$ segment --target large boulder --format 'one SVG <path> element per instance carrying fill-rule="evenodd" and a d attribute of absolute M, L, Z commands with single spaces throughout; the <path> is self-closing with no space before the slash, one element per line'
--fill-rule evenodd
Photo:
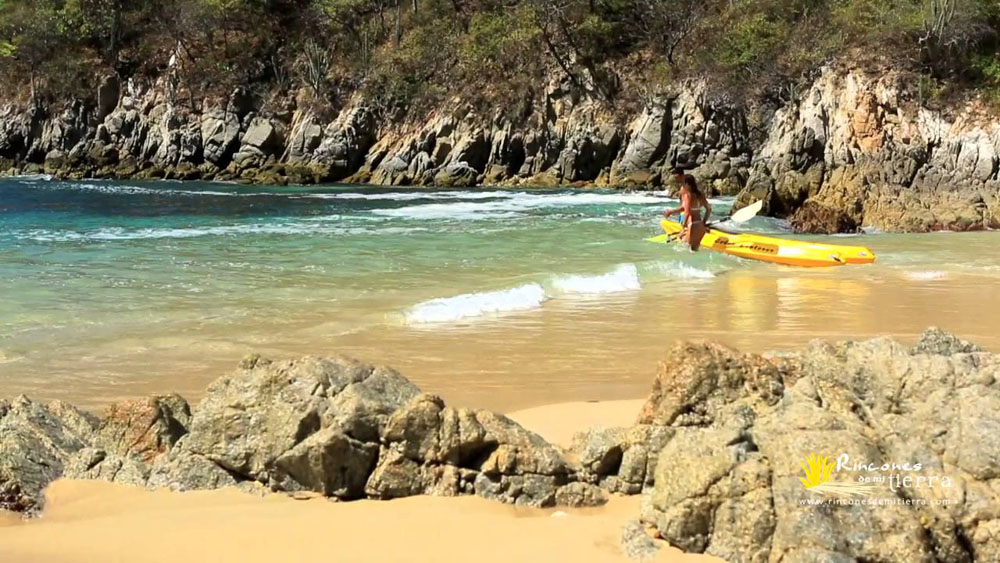
<path fill-rule="evenodd" d="M 776 403 L 782 395 L 784 372 L 788 368 L 757 355 L 745 355 L 723 346 L 711 343 L 700 344 L 684 343 L 674 348 L 666 359 L 660 363 L 652 391 L 639 416 L 638 423 L 670 426 L 703 425 L 716 420 L 736 399 L 745 399 L 758 408 Z"/>
<path fill-rule="evenodd" d="M 395 371 L 345 358 L 305 358 L 278 362 L 250 355 L 235 373 L 214 381 L 194 410 L 177 394 L 111 404 L 99 419 L 58 401 L 45 406 L 23 398 L 0 404 L 0 507 L 27 511 L 37 507 L 43 488 L 55 478 L 97 479 L 132 485 L 183 491 L 234 486 L 250 491 L 310 491 L 345 500 L 369 497 L 386 499 L 421 494 L 444 495 L 476 494 L 510 503 L 537 506 L 592 506 L 606 502 L 606 493 L 592 483 L 577 481 L 578 469 L 563 458 L 562 451 L 506 417 L 489 411 L 447 407 L 438 397 L 423 394 Z"/>
<path fill-rule="evenodd" d="M 71 456 L 66 462 L 61 477 L 72 479 L 81 479 L 102 480 L 136 486 L 146 486 L 149 475 L 149 467 L 138 456 L 113 454 L 98 448 L 86 447 Z"/>
<path fill-rule="evenodd" d="M 183 452 L 213 463 L 237 480 L 254 480 L 280 490 L 308 489 L 351 497 L 359 495 L 358 481 L 363 481 L 375 459 L 380 435 L 388 417 L 419 390 L 392 369 L 372 366 L 344 358 L 305 358 L 293 361 L 274 362 L 253 356 L 244 361 L 240 370 L 211 384 L 204 398 L 194 411 L 188 433 L 178 447 Z M 343 475 L 348 468 L 357 472 Z M 184 481 L 181 475 L 172 478 Z M 356 455 L 359 459 L 346 459 Z"/>
<path fill-rule="evenodd" d="M 93 443 L 104 451 L 122 456 L 135 455 L 145 462 L 150 462 L 157 456 L 167 451 L 186 433 L 191 416 L 190 406 L 180 395 L 156 396 L 144 399 L 122 401 L 111 404 L 105 411 L 102 417 Z"/>
<path fill-rule="evenodd" d="M 10 402 L 0 400 L 0 509 L 16 511 L 34 511 L 41 507 L 43 489 L 54 479 L 60 476 L 67 461 L 77 452 L 89 445 L 97 422 L 93 417 L 67 404 L 58 401 L 45 405 L 21 396 Z"/>
<path fill-rule="evenodd" d="M 545 506 L 555 504 L 557 489 L 569 481 L 571 471 L 558 449 L 504 416 L 487 411 L 446 407 L 441 399 L 432 395 L 423 394 L 414 398 L 389 419 L 384 434 L 382 455 L 367 485 L 368 494 L 383 499 L 423 492 L 451 495 L 473 492 L 482 496 L 518 504 Z M 566 498 L 573 496 L 571 491 L 566 491 Z"/>
<path fill-rule="evenodd" d="M 913 349 L 888 339 L 832 344 L 816 342 L 802 352 L 774 357 L 746 355 L 711 345 L 681 345 L 662 369 L 640 420 L 672 428 L 674 432 L 660 451 L 642 519 L 670 543 L 687 550 L 712 554 L 730 561 L 993 561 L 997 552 L 1000 505 L 1000 358 L 940 330 L 930 329 Z"/>
<path fill-rule="evenodd" d="M 201 142 L 203 149 L 204 160 L 222 169 L 227 165 L 238 148 L 240 132 L 240 123 L 239 118 L 236 114 L 217 109 L 208 112 L 202 116 L 201 125 Z"/>
<path fill-rule="evenodd" d="M 437 172 L 434 177 L 434 184 L 443 187 L 466 187 L 475 185 L 479 176 L 480 172 L 464 161 L 458 161 L 450 164 L 444 167 Z"/>

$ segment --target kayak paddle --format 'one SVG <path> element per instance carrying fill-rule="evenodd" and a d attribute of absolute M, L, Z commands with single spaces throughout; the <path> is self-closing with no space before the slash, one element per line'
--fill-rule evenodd
<path fill-rule="evenodd" d="M 709 223 L 707 226 L 711 226 L 727 220 L 736 223 L 743 223 L 753 218 L 761 211 L 763 204 L 763 200 L 759 200 L 754 203 L 744 207 L 738 210 L 727 218 L 717 221 Z"/>

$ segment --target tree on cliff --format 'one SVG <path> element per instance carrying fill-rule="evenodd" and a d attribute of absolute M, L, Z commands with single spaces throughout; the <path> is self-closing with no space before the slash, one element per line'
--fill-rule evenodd
<path fill-rule="evenodd" d="M 537 96 L 552 76 L 563 79 L 615 107 L 641 88 L 654 89 L 684 78 L 706 79 L 724 97 L 794 96 L 795 86 L 809 79 L 822 64 L 841 59 L 911 70 L 952 89 L 977 88 L 1000 91 L 1000 65 L 997 60 L 1000 7 L 998 0 L 451 0 L 209 0 L 0 0 L 0 70 L 10 88 L 4 97 L 27 91 L 34 99 L 93 94 L 92 75 L 112 71 L 124 78 L 147 80 L 162 76 L 171 60 L 183 60 L 172 71 L 190 100 L 225 93 L 238 85 L 260 96 L 291 94 L 303 87 L 320 103 L 335 104 L 348 93 L 363 89 L 390 111 L 455 93 L 511 109 L 526 97 Z M 643 88 L 620 87 L 626 80 Z"/>

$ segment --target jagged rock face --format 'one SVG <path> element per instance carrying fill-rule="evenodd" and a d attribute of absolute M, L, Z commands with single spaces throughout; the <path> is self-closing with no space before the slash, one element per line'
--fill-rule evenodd
<path fill-rule="evenodd" d="M 669 184 L 669 169 L 677 164 L 688 168 L 709 193 L 740 194 L 740 204 L 762 198 L 766 214 L 789 218 L 793 227 L 803 232 L 844 232 L 866 227 L 900 231 L 965 230 L 1000 227 L 1000 124 L 977 117 L 977 107 L 960 108 L 953 120 L 915 104 L 901 74 L 890 72 L 878 76 L 827 68 L 799 99 L 782 107 L 764 124 L 766 140 L 753 147 L 744 109 L 712 105 L 701 86 L 692 83 L 649 103 L 634 116 L 622 116 L 570 86 L 553 81 L 535 106 L 529 104 L 517 117 L 483 114 L 459 99 L 451 99 L 426 115 L 410 115 L 403 122 L 379 120 L 359 95 L 351 98 L 330 121 L 304 109 L 274 113 L 254 112 L 249 98 L 237 89 L 226 103 L 195 112 L 175 98 L 166 78 L 145 87 L 106 79 L 97 88 L 97 107 L 71 101 L 62 109 L 21 111 L 13 106 L 0 107 L 0 172 L 46 172 L 69 177 L 124 177 L 233 180 L 280 184 L 347 180 L 385 185 L 434 185 L 464 187 L 485 184 L 548 186 L 565 184 L 622 187 L 654 187 Z"/>
<path fill-rule="evenodd" d="M 343 359 L 304 358 L 298 361 L 274 362 L 258 359 L 246 361 L 241 371 L 213 383 L 192 416 L 189 431 L 179 448 L 195 457 L 201 457 L 217 465 L 238 480 L 254 480 L 280 490 L 314 489 L 329 494 L 340 493 L 345 499 L 361 496 L 365 479 L 374 464 L 379 447 L 378 438 L 387 417 L 418 391 L 413 385 L 393 371 Z M 183 483 L 183 474 L 173 478 Z"/>
<path fill-rule="evenodd" d="M 767 140 L 756 154 L 742 200 L 763 199 L 770 214 L 789 217 L 797 229 L 810 232 L 848 231 L 863 226 L 902 231 L 971 230 L 1000 227 L 1000 184 L 997 177 L 1000 125 L 976 117 L 976 107 L 963 108 L 951 123 L 941 115 L 919 107 L 910 97 L 900 75 L 892 73 L 872 77 L 856 71 L 844 73 L 827 69 L 798 102 L 780 109 L 770 124 Z"/>
<path fill-rule="evenodd" d="M 56 402 L 45 405 L 21 396 L 10 402 L 0 400 L 0 509 L 18 511 L 33 511 L 40 508 L 42 491 L 48 483 L 62 474 L 64 466 L 71 456 L 85 447 L 90 443 L 97 422 L 95 418 L 64 403 Z"/>
<path fill-rule="evenodd" d="M 367 485 L 367 494 L 379 498 L 390 498 L 425 492 L 434 494 L 455 495 L 474 492 L 482 496 L 519 504 L 545 506 L 555 504 L 557 489 L 569 481 L 570 469 L 556 448 L 507 418 L 490 412 L 446 407 L 440 398 L 430 395 L 419 395 L 393 414 L 386 426 L 381 457 Z M 574 496 L 568 488 L 562 492 L 568 499 Z M 591 500 L 580 498 L 579 503 Z"/>
<path fill-rule="evenodd" d="M 212 383 L 204 400 L 189 413 L 186 403 L 176 395 L 114 404 L 100 420 L 63 403 L 39 404 L 24 398 L 0 402 L 0 504 L 13 510 L 37 510 L 42 488 L 60 475 L 183 490 L 237 486 L 248 490 L 313 491 L 340 499 L 473 494 L 517 504 L 578 506 L 604 503 L 607 491 L 644 494 L 640 524 L 632 523 L 622 533 L 630 554 L 649 558 L 656 545 L 645 536 L 643 524 L 677 547 L 737 561 L 991 561 L 1000 548 L 1000 358 L 948 333 L 931 328 L 912 349 L 888 339 L 832 344 L 815 342 L 801 352 L 771 356 L 744 354 L 713 344 L 680 344 L 661 365 L 652 393 L 632 428 L 595 429 L 576 436 L 570 456 L 503 416 L 486 411 L 448 407 L 439 397 L 423 394 L 394 371 L 342 358 L 308 358 L 280 363 L 250 356 L 237 372 Z M 852 494 L 905 502 L 879 506 L 843 503 L 818 505 L 814 502 Z M 817 460 L 812 454 L 833 458 L 828 472 L 803 472 Z M 856 489 L 858 476 L 890 479 L 898 477 Z"/>
<path fill-rule="evenodd" d="M 474 494 L 511 503 L 539 506 L 561 503 L 576 506 L 601 504 L 607 495 L 592 484 L 574 483 L 576 471 L 559 449 L 505 417 L 488 411 L 446 407 L 438 397 L 425 395 L 395 371 L 343 358 L 306 358 L 278 363 L 252 355 L 243 361 L 239 370 L 210 384 L 204 399 L 193 409 L 177 394 L 111 404 L 99 420 L 60 402 L 44 406 L 23 398 L 0 406 L 0 503 L 17 511 L 36 508 L 43 488 L 54 478 L 99 479 L 133 485 L 189 490 L 236 486 L 250 490 L 311 491 L 346 500 L 368 497 L 385 499 L 419 494 L 453 495 Z"/>
<path fill-rule="evenodd" d="M 640 419 L 669 426 L 675 433 L 659 452 L 644 520 L 675 546 L 736 561 L 807 561 L 824 560 L 909 561 L 928 560 L 951 561 L 992 560 L 1000 548 L 995 531 L 1000 521 L 1000 413 L 1000 358 L 934 329 L 913 350 L 887 339 L 833 344 L 813 343 L 806 351 L 778 359 L 742 354 L 715 347 L 678 349 L 671 360 L 693 364 L 660 372 L 657 386 Z M 885 482 L 870 485 L 869 495 L 928 503 L 924 505 L 895 504 L 884 506 L 810 504 L 806 499 L 832 498 L 804 487 L 803 460 L 813 453 L 853 462 L 872 464 L 872 471 L 837 470 L 833 481 L 854 482 L 858 475 L 886 477 L 902 469 L 882 469 L 883 464 L 921 463 L 921 469 L 908 472 L 912 481 L 890 489 Z M 782 387 L 760 386 L 761 374 L 764 381 L 782 380 Z M 933 504 L 946 498 L 951 504 Z"/>
<path fill-rule="evenodd" d="M 542 104 L 513 119 L 479 113 L 457 98 L 425 116 L 411 116 L 403 123 L 380 123 L 361 97 L 353 97 L 329 123 L 307 110 L 272 115 L 253 111 L 245 94 L 236 90 L 226 104 L 210 106 L 201 113 L 188 109 L 189 103 L 176 100 L 166 79 L 145 87 L 106 81 L 98 88 L 99 105 L 92 109 L 76 102 L 56 116 L 35 115 L 29 118 L 9 105 L 0 112 L 0 168 L 14 171 L 45 172 L 68 177 L 122 177 L 239 180 L 260 183 L 306 183 L 346 179 L 385 185 L 435 185 L 465 187 L 482 184 L 660 186 L 668 176 L 665 172 L 673 163 L 689 166 L 710 190 L 734 194 L 744 184 L 750 157 L 745 124 L 736 112 L 710 107 L 695 88 L 657 101 L 630 125 L 606 107 L 562 84 L 551 84 Z"/>
<path fill-rule="evenodd" d="M 190 406 L 180 395 L 173 394 L 144 399 L 116 402 L 109 406 L 103 414 L 93 443 L 106 452 L 123 456 L 135 455 L 146 462 L 169 450 L 187 431 L 191 416 Z"/>

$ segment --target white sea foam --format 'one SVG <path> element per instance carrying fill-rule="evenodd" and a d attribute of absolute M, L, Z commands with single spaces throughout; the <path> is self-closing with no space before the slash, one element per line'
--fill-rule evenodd
<path fill-rule="evenodd" d="M 9 177 L 12 179 L 26 181 L 35 181 L 48 182 L 53 180 L 53 176 L 46 174 L 26 174 L 22 175 L 16 175 Z"/>
<path fill-rule="evenodd" d="M 20 231 L 0 232 L 0 236 L 6 235 L 21 240 L 40 242 L 103 242 L 154 239 L 184 239 L 208 236 L 279 235 L 337 236 L 370 234 L 385 235 L 398 235 L 426 231 L 422 228 L 396 227 L 371 228 L 363 227 L 343 227 L 316 221 L 267 224 L 226 225 L 201 227 L 127 229 L 119 227 L 109 227 L 86 231 L 62 231 L 33 229 Z"/>
<path fill-rule="evenodd" d="M 245 195 L 266 195 L 257 193 L 249 192 L 243 194 L 236 192 L 225 192 L 209 190 L 193 190 L 166 188 L 149 188 L 140 186 L 111 184 L 72 183 L 70 184 L 52 184 L 53 188 L 64 188 L 68 187 L 72 189 L 91 191 L 108 194 L 121 195 L 169 195 L 173 194 L 187 196 L 228 196 L 226 197 Z"/>
<path fill-rule="evenodd" d="M 639 290 L 641 286 L 637 269 L 634 264 L 621 264 L 612 271 L 601 275 L 572 275 L 555 277 L 551 281 L 551 285 L 554 290 L 566 294 L 577 294 L 588 295 L 614 293 Z"/>
<path fill-rule="evenodd" d="M 667 262 L 656 262 L 649 267 L 659 273 L 673 279 L 700 280 L 714 279 L 717 275 L 710 270 L 700 268 L 678 261 L 671 261 Z"/>
<path fill-rule="evenodd" d="M 660 206 L 672 201 L 664 196 L 647 193 L 576 193 L 536 194 L 521 192 L 516 192 L 496 201 L 461 201 L 442 203 L 432 203 L 411 205 L 392 209 L 380 209 L 371 211 L 377 215 L 413 219 L 472 219 L 512 215 L 527 211 L 548 208 L 561 208 L 590 205 L 612 205 L 616 204 Z"/>
<path fill-rule="evenodd" d="M 905 273 L 904 276 L 908 279 L 914 281 L 930 281 L 943 279 L 948 277 L 948 272 L 937 270 L 932 270 L 930 271 L 910 271 Z"/>
<path fill-rule="evenodd" d="M 518 287 L 497 291 L 465 294 L 453 297 L 439 298 L 421 303 L 411 308 L 406 314 L 406 321 L 411 324 L 442 323 L 506 312 L 523 311 L 539 308 L 547 298 L 545 291 L 538 283 L 531 283 Z"/>
<path fill-rule="evenodd" d="M 339 200 L 373 200 L 406 201 L 426 199 L 431 200 L 470 200 L 513 197 L 519 192 L 501 191 L 465 191 L 443 192 L 407 191 L 409 192 L 381 192 L 367 193 L 345 192 L 304 194 L 304 195 L 294 197 Z"/>

